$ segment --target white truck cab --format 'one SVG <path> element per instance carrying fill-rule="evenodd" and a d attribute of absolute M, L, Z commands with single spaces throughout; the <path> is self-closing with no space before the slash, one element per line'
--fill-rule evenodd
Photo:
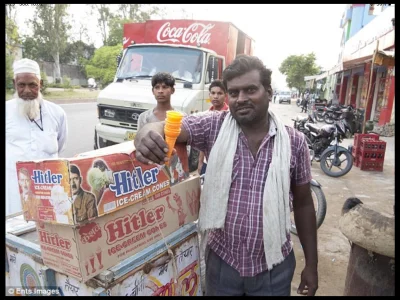
<path fill-rule="evenodd" d="M 209 99 L 209 85 L 213 80 L 221 78 L 225 63 L 225 58 L 208 49 L 200 47 L 164 44 L 138 44 L 127 47 L 124 51 L 113 82 L 100 92 L 97 101 L 99 122 L 95 127 L 95 135 L 94 148 L 97 149 L 134 139 L 137 129 L 137 121 L 141 113 L 156 106 L 156 101 L 152 93 L 151 78 L 156 72 L 168 72 L 175 75 L 175 92 L 170 99 L 173 107 L 188 114 L 208 110 L 211 105 Z M 188 71 L 191 76 L 177 77 L 179 66 L 183 61 L 186 75 Z"/>

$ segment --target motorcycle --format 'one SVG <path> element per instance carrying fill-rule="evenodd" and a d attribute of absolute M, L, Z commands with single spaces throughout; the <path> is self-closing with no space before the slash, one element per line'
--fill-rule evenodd
<path fill-rule="evenodd" d="M 336 121 L 343 119 L 343 114 L 350 111 L 352 109 L 353 109 L 351 105 L 347 105 L 349 106 L 335 106 L 327 107 L 325 112 L 324 119 L 325 123 L 329 124 L 333 124 L 335 120 Z"/>
<path fill-rule="evenodd" d="M 316 219 L 317 229 L 321 226 L 325 218 L 326 214 L 327 206 L 327 202 L 324 194 L 322 188 L 321 184 L 314 179 L 311 179 L 310 186 L 311 190 L 311 194 L 313 198 L 315 211 L 316 211 Z M 297 235 L 297 231 L 296 226 L 294 220 L 293 211 L 291 214 L 291 226 L 290 230 L 293 234 Z M 200 176 L 201 188 L 202 191 L 203 187 L 205 175 L 204 174 Z"/>
<path fill-rule="evenodd" d="M 351 138 L 355 133 L 361 133 L 362 131 L 362 127 L 364 116 L 364 110 L 360 109 L 352 109 L 347 112 L 342 113 L 344 116 L 343 121 L 346 131 L 346 136 L 347 138 Z"/>
<path fill-rule="evenodd" d="M 339 145 L 339 144 L 345 136 L 346 130 L 343 122 L 335 122 L 335 125 L 325 125 L 320 128 L 310 123 L 305 124 L 305 126 L 311 133 L 311 147 L 314 152 L 314 159 L 320 162 L 320 166 L 323 172 L 329 176 L 334 177 L 338 177 L 343 176 L 351 170 L 353 163 L 352 153 L 347 149 Z M 338 172 L 331 171 L 333 167 L 338 168 Z M 343 169 L 341 168 L 343 163 L 347 163 Z M 340 160 L 342 155 L 344 155 L 344 159 Z"/>

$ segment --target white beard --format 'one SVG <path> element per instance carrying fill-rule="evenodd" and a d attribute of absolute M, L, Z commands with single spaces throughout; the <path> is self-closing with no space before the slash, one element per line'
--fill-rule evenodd
<path fill-rule="evenodd" d="M 17 100 L 18 109 L 19 113 L 23 116 L 28 116 L 29 120 L 34 120 L 38 118 L 40 111 L 40 105 L 42 102 L 42 95 L 39 91 L 38 97 L 36 99 L 30 100 L 25 100 L 19 97 L 17 93 L 14 94 L 14 98 L 18 99 Z"/>

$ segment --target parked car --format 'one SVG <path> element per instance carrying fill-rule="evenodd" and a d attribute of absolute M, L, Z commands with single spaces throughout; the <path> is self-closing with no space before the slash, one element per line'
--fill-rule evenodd
<path fill-rule="evenodd" d="M 289 103 L 290 105 L 291 101 L 291 93 L 288 91 L 280 91 L 277 96 L 277 98 L 279 102 L 280 105 L 283 102 Z"/>

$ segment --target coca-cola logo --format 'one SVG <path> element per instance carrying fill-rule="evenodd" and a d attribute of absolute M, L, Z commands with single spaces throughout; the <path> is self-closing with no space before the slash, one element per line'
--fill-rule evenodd
<path fill-rule="evenodd" d="M 80 227 L 79 232 L 81 241 L 83 244 L 88 243 L 94 242 L 98 240 L 102 235 L 100 226 L 96 223 L 90 223 L 82 227 Z"/>
<path fill-rule="evenodd" d="M 158 31 L 157 36 L 157 40 L 160 42 L 166 42 L 168 41 L 176 43 L 180 42 L 184 43 L 199 44 L 210 44 L 211 33 L 209 31 L 216 25 L 210 24 L 205 25 L 201 23 L 191 23 L 187 28 L 181 27 L 171 27 L 170 21 L 162 25 Z"/>

